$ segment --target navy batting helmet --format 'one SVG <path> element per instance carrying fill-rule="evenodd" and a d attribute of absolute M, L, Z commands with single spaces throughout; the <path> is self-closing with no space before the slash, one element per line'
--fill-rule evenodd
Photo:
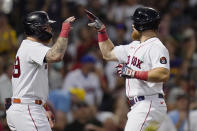
<path fill-rule="evenodd" d="M 141 32 L 142 31 L 152 29 L 150 30 L 154 30 L 158 29 L 158 26 L 160 22 L 160 18 L 161 20 L 159 12 L 152 8 L 148 7 L 140 7 L 136 9 L 133 16 L 132 15 L 132 20 L 134 21 L 133 25 L 134 24 L 135 29 Z"/>
<path fill-rule="evenodd" d="M 46 27 L 44 27 L 53 23 L 55 23 L 55 21 L 49 19 L 48 14 L 46 12 L 42 11 L 35 11 L 30 13 L 25 17 L 24 22 L 23 20 L 25 34 L 28 36 L 31 36 L 36 38 L 42 41 L 47 41 L 51 39 L 52 37 L 52 33 L 45 31 Z"/>

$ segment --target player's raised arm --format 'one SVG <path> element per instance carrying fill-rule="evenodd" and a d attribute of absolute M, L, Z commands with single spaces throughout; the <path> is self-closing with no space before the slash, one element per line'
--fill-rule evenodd
<path fill-rule="evenodd" d="M 50 62 L 49 63 L 61 61 L 63 58 L 67 47 L 68 39 L 68 33 L 70 32 L 71 26 L 71 21 L 72 23 L 75 19 L 75 17 L 73 16 L 71 17 L 70 17 L 63 22 L 61 31 L 59 36 L 56 42 L 52 47 L 47 53 L 45 57 L 46 62 Z"/>
<path fill-rule="evenodd" d="M 93 22 L 91 23 L 89 23 L 88 26 L 96 28 L 98 32 L 98 37 L 99 47 L 103 56 L 104 59 L 110 61 L 118 61 L 118 60 L 113 52 L 114 46 L 114 45 L 110 39 L 108 37 L 105 26 L 104 25 L 96 16 L 87 10 L 85 10 L 85 12 L 90 20 Z"/>

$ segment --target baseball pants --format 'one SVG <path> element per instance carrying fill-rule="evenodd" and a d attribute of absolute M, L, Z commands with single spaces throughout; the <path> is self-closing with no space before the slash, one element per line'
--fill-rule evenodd
<path fill-rule="evenodd" d="M 131 108 L 130 113 L 129 111 L 127 115 L 128 119 L 124 131 L 156 131 L 164 120 L 167 112 L 167 108 L 165 102 L 163 98 L 158 98 L 157 95 L 155 96 L 146 96 L 144 100 L 136 102 Z"/>
<path fill-rule="evenodd" d="M 9 128 L 13 131 L 51 131 L 51 130 L 47 117 L 45 113 L 45 110 L 42 105 L 32 104 L 12 104 L 8 110 L 6 111 L 7 117 L 7 121 Z"/>

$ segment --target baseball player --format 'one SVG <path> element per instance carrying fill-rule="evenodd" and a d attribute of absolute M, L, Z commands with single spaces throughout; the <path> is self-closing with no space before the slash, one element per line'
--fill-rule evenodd
<path fill-rule="evenodd" d="M 51 114 L 47 113 L 46 112 L 43 106 L 46 102 L 48 95 L 48 74 L 47 63 L 51 63 L 61 61 L 64 55 L 67 46 L 68 40 L 68 34 L 71 27 L 70 23 L 74 21 L 76 17 L 70 17 L 63 22 L 61 32 L 55 44 L 51 48 L 47 47 L 52 37 L 52 31 L 51 24 L 55 22 L 55 21 L 49 19 L 48 14 L 43 11 L 36 11 L 27 15 L 24 21 L 24 28 L 27 39 L 23 40 L 17 52 L 14 66 L 13 70 L 12 83 L 13 89 L 12 104 L 6 112 L 7 114 L 7 122 L 10 129 L 14 131 L 50 131 L 51 129 L 50 124 L 52 127 L 54 123 L 51 121 L 51 117 L 46 118 Z"/>
<path fill-rule="evenodd" d="M 169 55 L 168 51 L 162 43 L 157 37 L 156 33 L 160 20 L 160 15 L 155 9 L 147 7 L 142 7 L 136 9 L 132 18 L 133 22 L 133 26 L 132 39 L 136 40 L 127 45 L 122 45 L 114 47 L 114 45 L 108 37 L 104 24 L 94 15 L 90 11 L 84 10 L 88 17 L 92 22 L 87 25 L 97 28 L 98 34 L 98 40 L 100 49 L 102 53 L 104 59 L 110 61 L 118 61 L 122 64 L 117 65 L 118 72 L 120 76 L 126 78 L 126 95 L 128 99 L 130 106 L 130 111 L 127 116 L 128 116 L 128 120 L 125 127 L 125 131 L 142 131 L 150 129 L 157 129 L 160 125 L 163 120 L 167 110 L 165 102 L 163 98 L 164 94 L 162 90 L 163 82 L 167 81 L 169 77 Z"/>

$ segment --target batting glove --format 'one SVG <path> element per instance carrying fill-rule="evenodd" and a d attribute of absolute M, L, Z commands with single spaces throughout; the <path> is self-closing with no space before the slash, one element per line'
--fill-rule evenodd
<path fill-rule="evenodd" d="M 71 24 L 75 19 L 75 17 L 74 16 L 67 18 L 62 24 L 62 28 L 59 36 L 61 37 L 68 38 L 68 32 L 69 34 L 71 27 L 72 29 Z"/>
<path fill-rule="evenodd" d="M 99 31 L 105 28 L 104 24 L 101 22 L 99 18 L 89 11 L 85 9 L 84 11 L 86 14 L 88 18 L 92 23 L 89 23 L 88 26 L 93 27 L 97 29 Z"/>
<path fill-rule="evenodd" d="M 120 64 L 116 67 L 117 69 L 117 73 L 118 73 L 120 77 L 129 78 L 134 78 L 135 73 L 136 72 L 129 67 L 125 65 L 127 64 Z"/>

